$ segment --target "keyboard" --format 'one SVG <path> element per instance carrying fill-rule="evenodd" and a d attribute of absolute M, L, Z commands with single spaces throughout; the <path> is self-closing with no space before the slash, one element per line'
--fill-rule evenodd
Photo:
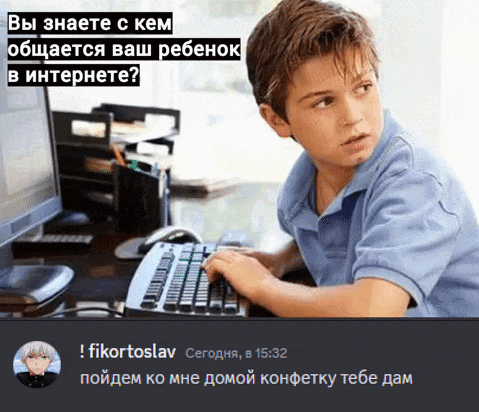
<path fill-rule="evenodd" d="M 225 279 L 221 279 L 213 284 L 209 284 L 207 277 L 201 267 L 202 262 L 216 249 L 217 245 L 205 243 L 195 244 L 191 243 L 177 244 L 160 242 L 155 244 L 145 256 L 136 271 L 130 283 L 125 304 L 125 316 L 159 317 L 172 319 L 202 317 L 215 318 L 244 317 L 248 315 L 248 304 L 246 300 L 235 292 Z"/>
<path fill-rule="evenodd" d="M 45 235 L 33 237 L 26 235 L 16 239 L 13 243 L 14 252 L 26 252 L 39 253 L 84 251 L 89 248 L 94 238 L 94 235 L 88 234 L 43 234 Z"/>

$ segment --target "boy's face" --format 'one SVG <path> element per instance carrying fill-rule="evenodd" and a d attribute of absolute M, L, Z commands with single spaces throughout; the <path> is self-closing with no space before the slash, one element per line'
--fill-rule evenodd
<path fill-rule="evenodd" d="M 276 118 L 268 110 L 264 104 L 260 110 L 262 115 L 281 137 L 293 136 L 302 145 L 317 168 L 326 168 L 332 172 L 352 168 L 366 160 L 371 154 L 379 139 L 382 122 L 381 107 L 377 79 L 369 62 L 362 66 L 360 56 L 349 51 L 346 57 L 347 66 L 356 68 L 346 77 L 339 72 L 334 62 L 332 54 L 311 59 L 294 72 L 285 103 L 288 121 Z"/>
<path fill-rule="evenodd" d="M 42 354 L 38 354 L 30 353 L 24 360 L 24 362 L 27 367 L 32 375 L 42 375 L 48 367 L 50 365 L 51 361 L 46 355 Z"/>

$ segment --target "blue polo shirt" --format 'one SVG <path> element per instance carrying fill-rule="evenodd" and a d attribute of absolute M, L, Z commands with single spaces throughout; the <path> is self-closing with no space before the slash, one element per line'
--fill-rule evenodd
<path fill-rule="evenodd" d="M 380 278 L 398 285 L 408 292 L 413 299 L 405 315 L 416 317 L 479 316 L 479 227 L 472 207 L 460 183 L 442 159 L 429 148 L 426 143 L 402 128 L 392 117 L 389 111 L 385 111 L 383 132 L 370 158 L 356 168 L 352 179 L 319 217 L 315 210 L 315 167 L 305 153 L 300 156 L 283 185 L 278 200 L 278 216 L 281 227 L 296 240 L 304 262 L 318 286 L 351 284 L 357 279 L 368 277 Z"/>

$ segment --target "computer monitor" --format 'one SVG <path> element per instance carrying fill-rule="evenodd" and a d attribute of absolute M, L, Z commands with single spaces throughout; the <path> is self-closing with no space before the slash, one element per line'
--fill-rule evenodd
<path fill-rule="evenodd" d="M 0 280 L 0 312 L 25 307 L 36 307 L 54 298 L 66 288 L 74 276 L 73 270 L 65 266 L 15 266 L 13 260 L 12 241 L 26 232 L 35 228 L 57 215 L 62 209 L 53 132 L 46 87 L 7 87 L 7 13 L 0 11 L 0 59 L 1 63 L 0 90 Z"/>

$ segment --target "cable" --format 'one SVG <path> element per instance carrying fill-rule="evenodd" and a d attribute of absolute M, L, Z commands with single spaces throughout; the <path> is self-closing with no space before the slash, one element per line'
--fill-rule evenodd
<path fill-rule="evenodd" d="M 122 312 L 112 309 L 101 307 L 89 307 L 87 308 L 75 308 L 62 310 L 62 311 L 42 316 L 42 318 L 49 318 L 59 316 L 59 315 L 75 313 L 83 311 L 105 311 L 114 314 L 118 316 L 123 317 L 125 316 Z"/>

